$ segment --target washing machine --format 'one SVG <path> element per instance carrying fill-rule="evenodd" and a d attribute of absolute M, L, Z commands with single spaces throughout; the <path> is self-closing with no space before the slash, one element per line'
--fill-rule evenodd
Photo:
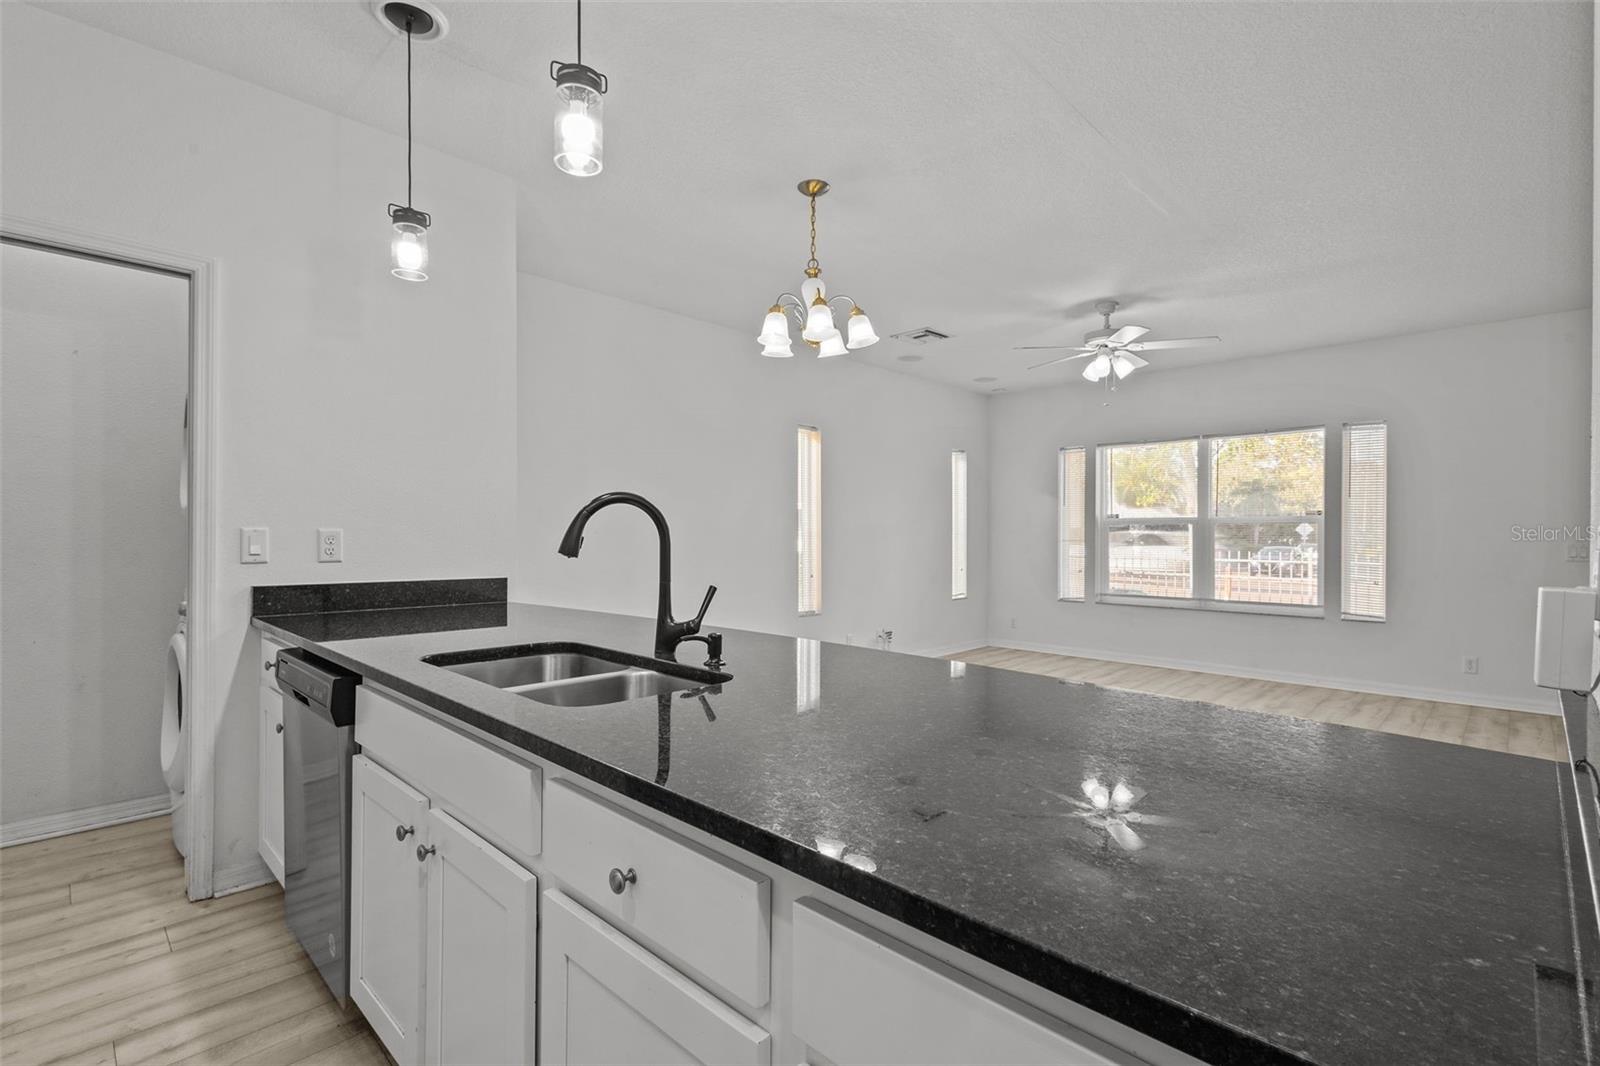
<path fill-rule="evenodd" d="M 187 691 L 187 632 L 186 602 L 180 606 L 176 630 L 170 641 L 167 649 L 161 735 L 161 761 L 163 773 L 171 794 L 172 812 L 171 819 L 174 843 L 179 853 L 187 855 L 187 813 L 184 796 L 188 764 L 189 732 L 185 702 Z"/>

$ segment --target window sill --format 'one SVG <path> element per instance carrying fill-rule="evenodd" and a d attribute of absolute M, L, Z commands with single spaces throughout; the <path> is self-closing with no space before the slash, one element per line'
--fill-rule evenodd
<path fill-rule="evenodd" d="M 1100 604 L 1164 608 L 1215 612 L 1313 618 L 1326 618 L 1325 606 L 1313 606 L 1251 603 L 1213 600 L 1167 598 L 1108 594 L 1101 594 L 1095 601 Z"/>

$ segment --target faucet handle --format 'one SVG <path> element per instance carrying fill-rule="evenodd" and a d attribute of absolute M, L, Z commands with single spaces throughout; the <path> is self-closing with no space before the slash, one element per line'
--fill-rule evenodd
<path fill-rule="evenodd" d="M 697 614 L 689 623 L 689 633 L 698 633 L 704 618 L 717 590 L 715 585 L 710 584 Z"/>

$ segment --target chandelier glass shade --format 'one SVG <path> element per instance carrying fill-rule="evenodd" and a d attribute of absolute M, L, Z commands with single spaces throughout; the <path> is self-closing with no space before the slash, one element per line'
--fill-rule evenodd
<path fill-rule="evenodd" d="M 842 295 L 829 298 L 816 255 L 816 200 L 829 189 L 828 182 L 818 179 L 806 179 L 797 188 L 810 202 L 810 254 L 799 296 L 785 292 L 770 306 L 756 341 L 763 346 L 762 355 L 777 358 L 793 357 L 789 318 L 801 329 L 801 340 L 816 349 L 819 359 L 845 355 L 848 351 L 867 347 L 879 340 L 870 320 L 853 299 Z M 844 335 L 834 320 L 833 304 L 840 301 L 850 306 Z"/>

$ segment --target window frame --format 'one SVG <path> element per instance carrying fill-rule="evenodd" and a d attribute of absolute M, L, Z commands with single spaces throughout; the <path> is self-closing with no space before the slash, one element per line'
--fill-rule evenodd
<path fill-rule="evenodd" d="M 952 449 L 951 454 L 951 600 L 963 600 L 969 597 L 969 476 L 968 453 L 963 449 Z"/>
<path fill-rule="evenodd" d="M 1082 445 L 1060 447 L 1057 452 L 1056 476 L 1057 492 L 1057 602 L 1082 603 L 1087 601 L 1092 571 L 1100 568 L 1090 566 L 1091 555 L 1089 539 L 1096 523 L 1092 520 L 1090 499 L 1095 480 L 1090 468 L 1089 449 Z M 1079 592 L 1073 596 L 1070 585 L 1070 554 L 1073 544 L 1070 535 L 1072 517 L 1071 510 L 1074 502 L 1081 516 L 1079 549 L 1082 557 L 1083 571 Z M 1069 480 L 1067 466 L 1071 456 L 1076 456 L 1080 467 L 1081 491 L 1076 502 L 1068 499 Z"/>
<path fill-rule="evenodd" d="M 796 429 L 796 476 L 796 573 L 797 612 L 802 618 L 819 615 L 822 608 L 823 555 L 822 492 L 822 434 L 817 426 L 801 424 Z M 808 534 L 812 545 L 812 565 L 808 583 L 805 550 Z M 811 491 L 809 499 L 805 496 L 806 479 L 809 470 Z"/>
<path fill-rule="evenodd" d="M 1386 418 L 1369 418 L 1347 421 L 1341 424 L 1340 440 L 1339 503 L 1338 526 L 1340 531 L 1339 562 L 1340 620 L 1345 621 L 1382 624 L 1388 621 L 1390 577 L 1392 566 L 1390 536 L 1390 498 L 1391 466 L 1390 427 Z M 1352 613 L 1350 607 L 1349 583 L 1351 568 L 1352 539 L 1349 535 L 1351 476 L 1350 450 L 1352 429 L 1383 427 L 1383 540 L 1382 583 L 1383 613 L 1379 615 Z"/>
<path fill-rule="evenodd" d="M 1324 534 L 1328 526 L 1328 426 L 1324 424 L 1212 434 L 1188 434 L 1168 437 L 1095 444 L 1095 514 L 1096 603 L 1203 611 L 1322 618 L 1327 617 L 1328 567 L 1329 554 Z M 1215 599 L 1215 532 L 1217 525 L 1275 521 L 1303 516 L 1227 516 L 1220 521 L 1214 513 L 1213 485 L 1214 443 L 1222 440 L 1320 431 L 1323 435 L 1323 509 L 1317 520 L 1318 534 L 1317 605 L 1261 603 Z M 1195 513 L 1191 516 L 1147 516 L 1137 519 L 1111 518 L 1109 493 L 1111 452 L 1116 448 L 1152 444 L 1182 443 L 1190 441 L 1197 443 Z M 1109 543 L 1112 531 L 1157 524 L 1189 526 L 1191 540 L 1190 597 L 1167 597 L 1110 591 Z"/>

